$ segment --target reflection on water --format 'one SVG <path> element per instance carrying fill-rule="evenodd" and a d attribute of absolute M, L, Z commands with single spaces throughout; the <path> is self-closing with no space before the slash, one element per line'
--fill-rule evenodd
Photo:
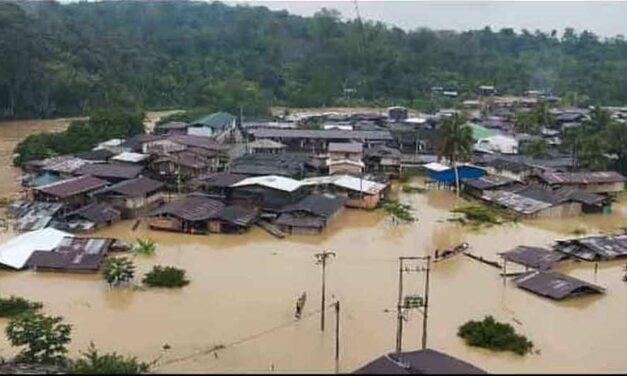
<path fill-rule="evenodd" d="M 507 226 L 498 226 L 475 232 L 445 220 L 457 202 L 453 192 L 435 191 L 424 194 L 400 195 L 400 199 L 413 205 L 419 222 L 407 225 L 393 225 L 381 211 L 345 210 L 322 236 L 292 236 L 279 240 L 256 228 L 244 235 L 194 236 L 147 230 L 144 224 L 132 232 L 132 222 L 122 222 L 97 233 L 132 240 L 137 237 L 150 237 L 159 243 L 157 254 L 149 257 L 136 256 L 137 280 L 156 263 L 185 268 L 192 283 L 181 290 L 145 289 L 111 289 L 96 275 L 80 275 L 0 271 L 0 295 L 13 294 L 44 302 L 47 313 L 64 316 L 73 326 L 72 355 L 93 340 L 100 349 L 133 354 L 148 362 L 163 353 L 162 346 L 170 345 L 162 360 L 184 359 L 159 367 L 158 372 L 286 372 L 305 371 L 332 372 L 334 351 L 333 313 L 328 311 L 326 332 L 321 334 L 317 315 L 293 323 L 294 301 L 305 290 L 308 298 L 303 314 L 314 314 L 320 303 L 320 266 L 315 264 L 313 253 L 326 249 L 338 254 L 327 266 L 328 297 L 333 295 L 342 301 L 341 340 L 341 370 L 347 372 L 394 348 L 398 255 L 426 255 L 440 248 L 468 241 L 475 253 L 497 261 L 497 254 L 520 244 L 546 246 L 582 225 L 591 233 L 627 226 L 627 217 L 623 216 L 624 200 L 610 216 L 579 217 L 565 220 L 533 221 Z M 606 295 L 555 303 L 515 288 L 510 281 L 505 284 L 495 269 L 460 255 L 434 265 L 431 282 L 429 346 L 469 361 L 491 372 L 615 372 L 627 370 L 626 345 L 627 284 L 622 281 L 624 262 L 602 263 L 595 274 L 593 264 L 568 262 L 558 269 L 608 288 Z M 468 347 L 456 336 L 457 327 L 469 319 L 476 319 L 488 314 L 510 323 L 533 340 L 542 353 L 525 357 L 495 353 Z M 420 318 L 412 317 L 405 328 L 404 349 L 418 349 L 421 333 Z M 187 357 L 219 345 L 228 346 L 216 354 Z M 413 277 L 408 283 L 408 291 L 421 289 L 421 277 Z M 12 354 L 4 338 L 0 338 L 0 357 Z M 249 336 L 285 325 L 253 339 Z M 0 320 L 0 331 L 7 322 Z"/>

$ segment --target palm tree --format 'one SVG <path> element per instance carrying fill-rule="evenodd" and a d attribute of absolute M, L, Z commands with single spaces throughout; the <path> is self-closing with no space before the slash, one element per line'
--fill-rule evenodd
<path fill-rule="evenodd" d="M 155 253 L 156 249 L 156 243 L 151 239 L 143 239 L 137 238 L 136 241 L 137 241 L 137 245 L 135 246 L 134 251 L 136 254 L 147 255 L 151 255 Z"/>
<path fill-rule="evenodd" d="M 120 257 L 118 258 L 111 258 L 106 260 L 103 266 L 103 276 L 106 281 L 110 286 L 119 285 L 123 283 L 128 283 L 133 279 L 135 271 L 135 267 L 132 261 L 125 257 Z"/>
<path fill-rule="evenodd" d="M 472 147 L 474 143 L 473 137 L 472 128 L 466 125 L 465 120 L 458 114 L 454 114 L 453 116 L 445 120 L 439 128 L 437 132 L 437 138 L 436 142 L 437 146 L 438 159 L 445 158 L 452 164 L 455 174 L 457 196 L 459 197 L 460 192 L 460 184 L 457 163 L 467 161 L 471 158 L 472 152 Z"/>

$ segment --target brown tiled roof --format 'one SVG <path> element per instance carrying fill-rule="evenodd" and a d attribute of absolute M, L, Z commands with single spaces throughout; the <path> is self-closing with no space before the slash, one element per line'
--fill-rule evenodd
<path fill-rule="evenodd" d="M 91 176 L 83 176 L 61 181 L 35 188 L 35 190 L 42 192 L 46 194 L 60 198 L 65 198 L 80 194 L 85 193 L 104 187 L 109 184 L 107 181 Z"/>
<path fill-rule="evenodd" d="M 96 195 L 110 192 L 117 193 L 123 196 L 130 197 L 139 197 L 157 191 L 163 187 L 164 183 L 145 177 L 140 177 L 134 179 L 126 180 L 95 192 Z"/>
<path fill-rule="evenodd" d="M 167 214 L 190 221 L 201 221 L 216 218 L 225 206 L 222 202 L 205 197 L 201 195 L 190 195 L 185 198 L 169 203 L 154 211 L 151 215 L 160 215 Z"/>
<path fill-rule="evenodd" d="M 76 175 L 89 175 L 102 178 L 131 179 L 137 177 L 144 168 L 141 166 L 125 164 L 114 164 L 106 163 L 104 164 L 94 164 L 84 165 L 75 172 Z"/>

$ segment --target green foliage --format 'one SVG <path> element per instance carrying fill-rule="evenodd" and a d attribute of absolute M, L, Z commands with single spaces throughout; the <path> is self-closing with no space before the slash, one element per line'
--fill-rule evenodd
<path fill-rule="evenodd" d="M 19 166 L 28 161 L 47 158 L 53 156 L 68 154 L 91 149 L 98 143 L 114 138 L 125 138 L 145 132 L 143 123 L 144 115 L 142 111 L 132 111 L 117 109 L 97 110 L 92 112 L 88 121 L 73 121 L 66 131 L 55 133 L 43 133 L 29 136 L 18 144 L 15 149 L 17 156 L 14 160 L 14 164 Z"/>
<path fill-rule="evenodd" d="M 151 239 L 143 239 L 137 238 L 136 241 L 137 243 L 133 250 L 134 253 L 142 255 L 146 255 L 148 256 L 153 255 L 156 251 L 157 246 L 156 245 L 155 241 Z"/>
<path fill-rule="evenodd" d="M 0 298 L 0 317 L 11 318 L 19 315 L 24 313 L 31 312 L 41 309 L 44 306 L 38 302 L 31 302 L 26 299 L 19 297 L 12 296 L 8 298 Z"/>
<path fill-rule="evenodd" d="M 12 346 L 25 346 L 18 356 L 18 360 L 30 363 L 54 363 L 63 360 L 64 356 L 67 352 L 66 346 L 70 341 L 71 325 L 61 323 L 64 320 L 60 317 L 50 317 L 35 313 L 30 312 L 17 316 L 10 320 L 5 330 L 6 335 Z"/>
<path fill-rule="evenodd" d="M 169 288 L 182 287 L 188 284 L 190 282 L 185 279 L 185 270 L 184 270 L 169 266 L 160 266 L 158 265 L 153 267 L 153 268 L 150 272 L 146 273 L 142 281 L 145 284 L 152 287 L 165 287 Z"/>
<path fill-rule="evenodd" d="M 453 213 L 458 213 L 463 214 L 464 218 L 461 220 L 462 224 L 468 224 L 476 226 L 483 225 L 494 225 L 501 224 L 503 213 L 493 208 L 478 204 L 470 205 L 458 208 L 452 210 Z"/>
<path fill-rule="evenodd" d="M 495 351 L 511 351 L 519 355 L 525 355 L 533 350 L 533 343 L 524 336 L 516 333 L 514 328 L 510 324 L 497 322 L 492 316 L 487 316 L 481 321 L 476 321 L 472 320 L 467 322 L 458 329 L 458 336 L 464 339 L 467 345 L 480 347 Z"/>
<path fill-rule="evenodd" d="M 524 150 L 524 153 L 535 158 L 542 158 L 547 157 L 548 153 L 549 147 L 550 146 L 546 140 L 541 139 L 533 141 L 526 146 Z"/>
<path fill-rule="evenodd" d="M 472 129 L 467 126 L 463 117 L 458 114 L 454 115 L 446 119 L 437 130 L 436 146 L 439 157 L 443 157 L 452 162 L 463 162 L 469 160 L 472 155 L 472 147 L 474 143 Z"/>
<path fill-rule="evenodd" d="M 100 354 L 93 343 L 90 344 L 86 352 L 81 352 L 82 357 L 74 362 L 73 371 L 80 374 L 140 374 L 149 371 L 149 365 L 143 362 L 139 362 L 135 357 L 125 357 L 114 352 L 105 354 Z"/>
<path fill-rule="evenodd" d="M 116 258 L 110 258 L 106 260 L 102 268 L 105 281 L 111 286 L 115 286 L 130 282 L 134 278 L 135 270 L 135 266 L 131 260 L 125 257 L 118 257 Z"/>
<path fill-rule="evenodd" d="M 549 88 L 564 96 L 564 102 L 580 105 L 590 101 L 579 93 L 609 105 L 627 103 L 627 75 L 622 74 L 627 68 L 627 43 L 622 37 L 600 40 L 595 34 L 568 29 L 560 36 L 552 33 L 486 29 L 462 32 L 436 31 L 424 28 L 408 31 L 373 21 L 342 20 L 333 10 L 322 11 L 311 17 L 301 17 L 252 6 L 230 6 L 217 2 L 51 2 L 5 2 L 0 2 L 0 56 L 7 57 L 0 60 L 0 117 L 37 117 L 83 114 L 93 109 L 113 106 L 151 108 L 190 108 L 207 107 L 237 113 L 242 104 L 246 115 L 266 112 L 270 103 L 302 107 L 342 104 L 405 104 L 423 110 L 455 106 L 482 84 L 494 84 L 502 93 L 518 93 L 530 88 Z M 431 86 L 451 87 L 461 92 L 458 100 L 431 93 Z M 356 90 L 348 96 L 347 87 Z"/>
<path fill-rule="evenodd" d="M 411 213 L 411 205 L 403 204 L 397 201 L 387 200 L 381 205 L 386 213 L 396 220 L 407 222 L 411 222 L 416 220 Z"/>

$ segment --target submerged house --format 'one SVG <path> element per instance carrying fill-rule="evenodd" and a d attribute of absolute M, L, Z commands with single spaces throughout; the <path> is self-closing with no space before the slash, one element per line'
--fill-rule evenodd
<path fill-rule="evenodd" d="M 614 171 L 576 172 L 552 172 L 548 171 L 539 175 L 538 179 L 541 183 L 554 188 L 569 186 L 578 188 L 586 192 L 593 193 L 606 194 L 611 196 L 615 196 L 625 190 L 625 183 L 627 179 L 619 173 Z"/>
<path fill-rule="evenodd" d="M 338 197 L 328 194 L 314 194 L 306 197 L 295 204 L 284 207 L 280 212 L 279 216 L 274 223 L 282 231 L 286 233 L 313 234 L 322 232 L 329 222 L 339 214 L 344 209 L 344 200 Z"/>
<path fill-rule="evenodd" d="M 281 176 L 271 175 L 246 178 L 236 183 L 231 186 L 232 192 L 231 201 L 240 205 L 260 207 L 272 211 L 276 211 L 287 205 L 294 204 L 307 195 L 302 188 L 301 182 L 293 179 Z"/>
<path fill-rule="evenodd" d="M 567 298 L 590 294 L 601 294 L 605 292 L 604 288 L 560 273 L 553 271 L 549 271 L 533 270 L 514 278 L 513 280 L 517 287 L 531 292 L 541 296 L 556 300 L 562 300 Z"/>
<path fill-rule="evenodd" d="M 108 181 L 91 176 L 82 176 L 69 179 L 46 185 L 35 187 L 33 191 L 35 201 L 53 202 L 64 203 L 64 210 L 70 211 L 87 204 L 90 202 L 89 192 L 90 193 L 109 185 Z"/>
<path fill-rule="evenodd" d="M 146 220 L 151 229 L 164 230 L 197 234 L 207 234 L 209 231 L 209 220 L 216 217 L 222 210 L 225 206 L 222 202 L 200 195 L 190 195 L 182 199 L 168 203 L 152 212 Z"/>
<path fill-rule="evenodd" d="M 64 230 L 74 232 L 85 232 L 92 231 L 105 226 L 108 226 L 120 220 L 122 215 L 120 211 L 111 205 L 103 203 L 98 203 L 94 202 L 64 215 L 62 220 L 58 222 L 55 226 Z"/>
<path fill-rule="evenodd" d="M 389 178 L 396 178 L 400 177 L 401 165 L 401 154 L 399 150 L 382 145 L 378 145 L 364 150 L 364 160 L 366 167 L 366 171 L 376 174 L 387 176 Z"/>
<path fill-rule="evenodd" d="M 209 220 L 208 225 L 209 231 L 213 233 L 242 233 L 249 229 L 251 225 L 256 222 L 260 214 L 258 209 L 254 207 L 248 207 L 236 205 L 230 205 L 225 207 Z"/>
<path fill-rule="evenodd" d="M 612 235 L 608 236 L 595 236 L 566 240 L 558 241 L 554 248 L 557 252 L 586 261 L 603 261 L 627 257 L 627 235 Z"/>
<path fill-rule="evenodd" d="M 519 246 L 511 250 L 499 254 L 505 262 L 512 262 L 533 269 L 546 271 L 547 270 L 551 270 L 556 263 L 567 258 L 565 255 L 544 248 L 525 246 Z"/>
<path fill-rule="evenodd" d="M 115 239 L 105 238 L 88 238 L 64 237 L 58 245 L 50 251 L 36 251 L 31 254 L 25 266 L 36 271 L 52 271 L 75 272 L 95 272 L 99 270 L 109 250 L 115 242 Z"/>
<path fill-rule="evenodd" d="M 163 183 L 146 177 L 140 177 L 121 182 L 99 190 L 91 194 L 100 202 L 107 203 L 113 206 L 119 210 L 123 218 L 133 218 L 145 214 L 154 209 L 162 203 L 162 195 Z"/>
<path fill-rule="evenodd" d="M 65 237 L 71 237 L 72 235 L 68 233 L 49 227 L 38 230 L 24 233 L 0 245 L 0 265 L 12 268 L 18 270 L 24 268 L 28 260 L 35 251 L 49 252 L 56 248 Z"/>
<path fill-rule="evenodd" d="M 329 173 L 330 175 L 341 174 L 360 175 L 363 173 L 365 166 L 362 161 L 363 155 L 363 145 L 360 143 L 335 143 L 333 142 L 328 145 L 329 158 L 328 163 Z"/>
<path fill-rule="evenodd" d="M 480 198 L 489 191 L 506 187 L 515 184 L 516 181 L 508 177 L 488 174 L 475 179 L 465 179 L 461 181 L 462 187 L 465 192 L 474 197 Z"/>
<path fill-rule="evenodd" d="M 424 165 L 424 167 L 427 171 L 427 177 L 431 180 L 439 184 L 446 185 L 454 185 L 456 182 L 456 173 L 454 168 L 437 162 L 432 162 Z M 467 179 L 478 179 L 486 174 L 485 170 L 475 166 L 464 164 L 459 164 L 457 167 L 457 175 L 460 181 Z"/>
<path fill-rule="evenodd" d="M 56 202 L 24 201 L 18 201 L 11 204 L 8 208 L 8 214 L 12 217 L 16 219 L 16 229 L 18 232 L 31 231 L 42 229 L 48 226 L 56 215 L 63 208 L 64 204 Z"/>
<path fill-rule="evenodd" d="M 103 164 L 99 163 L 97 164 L 88 164 L 83 166 L 75 171 L 74 174 L 80 176 L 91 176 L 106 180 L 112 183 L 116 183 L 121 181 L 135 178 L 139 176 L 143 170 L 143 166 L 126 164 L 121 164 L 105 163 Z"/>
<path fill-rule="evenodd" d="M 345 204 L 347 207 L 367 209 L 373 209 L 377 207 L 382 199 L 384 199 L 387 191 L 388 185 L 360 177 L 356 177 L 349 175 L 335 175 L 333 176 L 327 176 L 307 178 L 301 181 L 304 186 L 308 186 L 311 191 L 319 193 L 331 193 L 337 196 L 345 199 Z"/>
<path fill-rule="evenodd" d="M 215 173 L 201 176 L 193 180 L 190 184 L 190 189 L 193 191 L 200 191 L 209 196 L 224 200 L 230 200 L 232 190 L 231 186 L 247 178 L 247 176 L 243 175 L 235 174 L 224 172 Z"/>
<path fill-rule="evenodd" d="M 523 162 L 499 158 L 484 161 L 481 166 L 490 174 L 499 175 L 522 182 L 526 181 L 531 176 L 541 173 L 542 170 L 537 167 L 534 167 Z"/>

